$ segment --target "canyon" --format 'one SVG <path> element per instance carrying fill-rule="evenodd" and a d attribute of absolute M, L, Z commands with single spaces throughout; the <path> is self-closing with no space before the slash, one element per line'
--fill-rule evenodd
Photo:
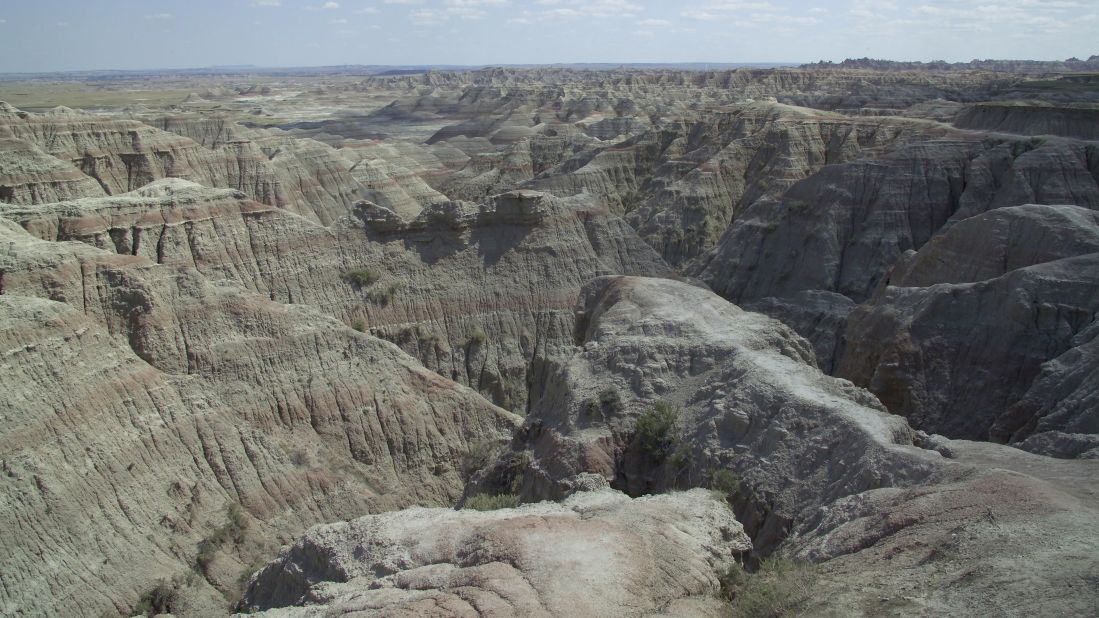
<path fill-rule="evenodd" d="M 1099 605 L 1099 183 L 1099 90 L 1091 61 L 947 65 L 858 61 L 775 68 L 712 69 L 543 67 L 360 74 L 337 71 L 168 76 L 173 94 L 132 105 L 81 103 L 98 84 L 94 75 L 66 81 L 70 101 L 34 100 L 35 83 L 0 81 L 0 99 L 18 95 L 22 106 L 0 103 L 0 526 L 5 557 L 0 613 L 13 616 L 258 615 L 283 616 L 750 616 L 755 602 L 783 615 L 1086 615 Z M 146 87 L 147 79 L 113 76 L 111 89 Z"/>

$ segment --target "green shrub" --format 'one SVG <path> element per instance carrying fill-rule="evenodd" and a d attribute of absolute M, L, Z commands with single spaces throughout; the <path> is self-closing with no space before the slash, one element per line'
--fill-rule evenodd
<path fill-rule="evenodd" d="M 362 318 L 355 318 L 352 322 L 351 326 L 355 330 L 359 332 L 366 332 L 367 328 L 367 322 Z"/>
<path fill-rule="evenodd" d="M 496 448 L 496 443 L 490 440 L 486 440 L 475 444 L 471 446 L 469 451 L 462 456 L 460 464 L 460 470 L 464 478 L 468 480 L 473 474 L 487 466 L 490 462 L 495 454 Z"/>
<path fill-rule="evenodd" d="M 470 336 L 470 343 L 478 345 L 484 344 L 487 340 L 487 335 L 484 330 L 478 328 L 473 331 Z"/>
<path fill-rule="evenodd" d="M 601 409 L 612 414 L 619 412 L 621 410 L 622 404 L 621 397 L 617 389 L 612 388 L 608 388 L 601 392 L 599 399 Z"/>
<path fill-rule="evenodd" d="M 815 576 L 812 565 L 781 558 L 769 558 L 762 561 L 756 573 L 747 573 L 738 565 L 734 565 L 721 577 L 722 593 L 732 603 L 732 616 L 751 618 L 778 618 L 790 615 L 809 599 Z"/>
<path fill-rule="evenodd" d="M 417 326 L 416 331 L 417 338 L 421 346 L 439 346 L 442 342 L 442 337 L 434 331 L 428 328 L 421 326 Z"/>
<path fill-rule="evenodd" d="M 173 607 L 178 602 L 178 586 L 179 582 L 173 581 L 160 580 L 156 585 L 142 596 L 134 610 L 134 614 L 149 616 L 172 613 Z"/>
<path fill-rule="evenodd" d="M 235 544 L 241 543 L 244 539 L 244 534 L 248 527 L 248 521 L 244 512 L 238 503 L 230 503 L 226 511 L 226 523 L 216 529 L 198 544 L 196 559 L 196 566 L 200 572 L 206 573 L 217 552 L 226 542 L 231 541 Z"/>
<path fill-rule="evenodd" d="M 343 278 L 349 283 L 358 287 L 367 287 L 375 283 L 380 279 L 380 275 L 375 271 L 368 269 L 354 269 L 343 273 Z"/>
<path fill-rule="evenodd" d="M 657 401 L 652 408 L 644 412 L 637 420 L 635 426 L 635 436 L 642 450 L 660 463 L 672 452 L 675 442 L 673 434 L 680 410 L 665 401 Z"/>
<path fill-rule="evenodd" d="M 740 480 L 732 471 L 725 469 L 717 469 L 712 472 L 710 486 L 712 490 L 719 493 L 726 499 L 731 498 L 736 495 L 740 488 Z"/>
<path fill-rule="evenodd" d="M 369 301 L 383 306 L 388 305 L 400 288 L 400 284 L 396 282 L 391 282 L 386 285 L 374 288 L 368 291 L 366 296 Z"/>
<path fill-rule="evenodd" d="M 511 494 L 492 495 L 486 494 L 477 494 L 466 499 L 463 508 L 481 511 L 486 511 L 517 507 L 520 503 L 519 495 Z"/>
<path fill-rule="evenodd" d="M 690 462 L 690 448 L 685 444 L 679 443 L 668 460 L 670 465 L 679 473 L 683 472 L 688 466 Z"/>

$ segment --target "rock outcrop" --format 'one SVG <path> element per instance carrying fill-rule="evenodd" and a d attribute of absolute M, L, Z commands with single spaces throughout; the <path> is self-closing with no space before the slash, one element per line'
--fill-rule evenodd
<path fill-rule="evenodd" d="M 958 222 L 897 265 L 883 291 L 851 313 L 837 373 L 871 390 L 894 412 L 908 417 L 915 426 L 931 432 L 971 439 L 1018 440 L 1031 435 L 1042 421 L 1047 430 L 1089 433 L 1095 418 L 1086 403 L 1075 409 L 1069 389 L 1052 384 L 1069 373 L 1094 371 L 1094 358 L 1085 353 L 1092 336 L 1086 333 L 1099 311 L 1099 218 L 1095 211 L 1076 207 L 1030 205 L 996 210 Z M 1016 407 L 1043 370 L 1043 365 L 1078 347 L 1082 349 L 1064 359 L 1043 378 L 1048 383 L 1029 395 L 1029 404 Z M 1071 408 L 1049 419 L 1047 407 L 1060 405 Z M 1050 400 L 1035 401 L 1043 391 Z"/>
<path fill-rule="evenodd" d="M 166 132 L 137 120 L 79 114 L 0 114 L 0 134 L 21 140 L 74 167 L 102 188 L 98 191 L 79 196 L 115 195 L 132 191 L 160 178 L 183 178 L 211 187 L 228 187 L 243 191 L 255 200 L 300 214 L 326 225 L 346 214 L 363 189 L 350 174 L 352 163 L 321 142 L 265 136 L 222 125 L 211 128 L 210 119 L 167 120 L 157 123 L 181 133 Z M 21 191 L 19 202 L 34 202 L 34 192 Z M 188 134 L 202 139 L 208 146 L 191 139 Z M 79 197 L 71 193 L 55 197 Z"/>
<path fill-rule="evenodd" d="M 1099 140 L 1099 109 L 1092 107 L 1072 107 L 1015 103 L 988 103 L 970 106 L 960 113 L 953 123 L 959 128 L 1001 132 L 1035 136 L 1042 135 L 1055 135 L 1086 140 Z"/>
<path fill-rule="evenodd" d="M 0 211 L 43 240 L 78 240 L 123 254 L 141 255 L 163 264 L 192 266 L 207 277 L 226 280 L 281 302 L 305 303 L 394 342 L 435 371 L 477 389 L 499 405 L 522 413 L 541 390 L 546 362 L 573 349 L 572 306 L 580 287 L 592 277 L 609 274 L 670 275 L 675 274 L 626 224 L 586 197 L 562 200 L 532 192 L 505 194 L 478 204 L 457 201 L 431 205 L 410 221 L 379 205 L 360 203 L 351 216 L 327 228 L 278 208 L 258 203 L 235 191 L 210 189 L 172 178 L 125 195 L 31 207 L 0 205 Z M 359 271 L 366 279 L 356 282 L 348 276 Z"/>
<path fill-rule="evenodd" d="M 889 415 L 873 396 L 843 381 L 819 373 L 809 344 L 775 319 L 743 311 L 705 289 L 669 280 L 607 276 L 587 285 L 577 306 L 577 330 L 584 348 L 557 368 L 544 394 L 529 414 L 517 444 L 521 457 L 505 456 L 486 482 L 521 474 L 522 495 L 530 499 L 559 497 L 569 493 L 578 475 L 595 474 L 633 495 L 688 486 L 708 486 L 723 469 L 739 478 L 738 515 L 762 552 L 775 546 L 790 530 L 790 523 L 806 518 L 821 504 L 881 486 L 905 486 L 925 479 L 941 456 L 912 445 L 916 437 L 900 417 Z M 658 453 L 637 438 L 637 419 L 663 401 L 676 413 Z M 841 449 L 847 457 L 832 456 Z"/>
<path fill-rule="evenodd" d="M 778 200 L 755 202 L 732 224 L 699 276 L 721 295 L 735 302 L 790 295 L 805 289 L 838 292 L 860 303 L 866 300 L 903 252 L 921 248 L 949 221 L 964 219 L 996 208 L 1026 204 L 1070 204 L 1099 210 L 1099 177 L 1095 173 L 1095 144 L 1065 140 L 1009 141 L 959 136 L 953 138 L 910 144 L 874 161 L 858 161 L 829 167 L 795 185 Z"/>
<path fill-rule="evenodd" d="M 204 609 L 221 598 L 205 581 L 232 595 L 243 566 L 269 550 L 270 539 L 287 538 L 313 523 L 414 504 L 451 504 L 462 492 L 461 460 L 477 445 L 506 438 L 518 421 L 465 388 L 428 371 L 390 344 L 355 331 L 307 306 L 279 304 L 223 282 L 210 282 L 191 268 L 157 265 L 141 257 L 114 254 L 79 243 L 41 242 L 10 222 L 0 219 L 0 333 L 5 354 L 0 410 L 4 418 L 1 529 L 22 531 L 2 539 L 9 571 L 0 603 L 5 613 L 67 615 L 128 612 L 158 582 L 198 569 L 207 577 L 186 590 Z M 235 527 L 251 521 L 256 544 L 222 547 L 210 540 L 226 523 L 227 504 L 243 507 Z"/>
<path fill-rule="evenodd" d="M 264 616 L 418 616 L 429 614 L 456 616 L 506 615 L 525 616 L 721 616 L 722 606 L 717 600 L 720 577 L 750 545 L 727 505 L 703 490 L 633 499 L 611 489 L 577 494 L 561 503 L 544 503 L 488 512 L 466 510 L 416 509 L 361 518 L 350 522 L 316 527 L 253 577 L 240 607 Z"/>
<path fill-rule="evenodd" d="M 51 156 L 32 144 L 19 139 L 5 138 L 0 132 L 0 202 L 27 204 L 37 204 L 107 194 L 95 181 L 70 164 Z"/>
<path fill-rule="evenodd" d="M 316 528 L 253 577 L 243 609 L 275 608 L 270 615 L 407 615 L 430 610 L 461 615 L 469 611 L 563 615 L 709 615 L 696 597 L 670 605 L 660 605 L 686 592 L 679 584 L 667 585 L 685 569 L 656 569 L 642 593 L 629 595 L 637 605 L 619 605 L 613 566 L 587 577 L 591 562 L 602 560 L 601 544 L 568 554 L 570 567 L 558 566 L 559 549 L 588 536 L 591 525 L 609 523 L 626 511 L 644 507 L 645 517 L 626 527 L 659 544 L 674 539 L 693 547 L 700 536 L 698 515 L 675 514 L 675 534 L 650 531 L 649 525 L 665 526 L 664 504 L 694 505 L 686 513 L 720 512 L 712 498 L 697 490 L 629 501 L 600 487 L 610 483 L 632 493 L 702 485 L 716 485 L 731 501 L 754 544 L 744 563 L 773 551 L 808 562 L 785 587 L 748 577 L 740 586 L 772 586 L 759 594 L 784 594 L 810 587 L 801 610 L 810 615 L 1004 614 L 1081 613 L 1097 601 L 1096 589 L 1079 584 L 1095 574 L 1099 496 L 1092 481 L 1099 462 L 1054 460 L 1003 446 L 952 440 L 911 431 L 902 418 L 884 412 L 871 394 L 814 370 L 809 345 L 775 320 L 740 310 L 703 289 L 665 280 L 608 276 L 588 285 L 578 306 L 577 326 L 585 347 L 558 369 L 545 398 L 536 405 L 511 449 L 475 477 L 473 492 L 510 487 L 533 499 L 541 495 L 569 496 L 561 506 L 544 503 L 493 513 L 410 511 Z M 659 397 L 678 410 L 662 437 L 635 420 Z M 690 595 L 714 593 L 703 558 L 714 567 L 728 549 L 696 552 Z M 636 555 L 630 542 L 620 542 L 627 562 L 646 568 L 653 554 L 680 561 L 677 545 Z M 539 604 L 529 601 L 568 573 L 570 593 Z M 1033 594 L 1007 598 L 996 592 L 1011 588 L 1023 573 L 1038 582 Z M 442 543 L 432 526 L 443 521 L 458 531 Z M 561 513 L 582 523 L 571 529 L 547 523 Z M 606 501 L 623 509 L 589 514 L 586 506 Z M 595 608 L 587 587 L 594 581 L 601 592 Z M 600 534 L 615 539 L 614 527 Z"/>

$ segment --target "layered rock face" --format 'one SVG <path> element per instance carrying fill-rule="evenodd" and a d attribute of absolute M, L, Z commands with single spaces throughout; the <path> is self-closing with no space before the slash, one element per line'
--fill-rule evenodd
<path fill-rule="evenodd" d="M 0 115 L 0 135 L 27 142 L 59 160 L 68 172 L 45 170 L 59 167 L 56 162 L 41 171 L 31 170 L 5 182 L 11 182 L 9 202 L 36 203 L 35 195 L 43 192 L 52 199 L 108 194 L 112 195 L 133 191 L 155 180 L 172 177 L 190 180 L 211 187 L 227 187 L 241 190 L 257 201 L 287 209 L 325 225 L 344 215 L 363 189 L 349 173 L 353 163 L 319 142 L 247 134 L 238 127 L 232 130 L 200 118 L 176 118 L 154 121 L 180 134 L 163 131 L 136 120 L 68 113 L 44 114 L 9 113 Z M 101 191 L 78 195 L 57 192 L 55 176 L 75 176 L 75 172 L 100 184 Z M 192 140 L 188 134 L 203 139 L 202 143 Z M 33 189 L 43 183 L 45 188 Z"/>
<path fill-rule="evenodd" d="M 573 347 L 571 307 L 581 286 L 592 277 L 608 274 L 673 275 L 673 271 L 621 221 L 587 198 L 560 200 L 532 192 L 509 193 L 478 204 L 458 202 L 431 205 L 409 222 L 389 209 L 363 202 L 352 214 L 327 229 L 278 208 L 262 205 L 230 190 L 212 190 L 179 180 L 165 180 L 122 196 L 33 207 L 0 206 L 1 211 L 44 240 L 78 240 L 123 254 L 142 255 L 163 264 L 190 265 L 212 279 L 224 279 L 282 302 L 305 303 L 397 343 L 431 369 L 477 389 L 499 405 L 522 412 L 541 391 L 545 363 Z M 354 272 L 368 273 L 360 283 L 348 278 Z"/>
<path fill-rule="evenodd" d="M 740 310 L 707 291 L 674 281 L 610 276 L 587 285 L 578 306 L 577 325 L 585 346 L 563 365 L 508 452 L 475 478 L 475 491 L 517 487 L 525 497 L 569 496 L 561 505 L 543 503 L 490 513 L 417 510 L 315 528 L 252 578 L 242 609 L 272 608 L 270 615 L 411 615 L 430 610 L 458 616 L 477 611 L 544 615 L 707 615 L 712 602 L 693 598 L 667 605 L 671 597 L 715 594 L 709 569 L 748 547 L 741 542 L 715 544 L 713 528 L 699 523 L 721 521 L 721 509 L 699 490 L 631 500 L 599 487 L 609 482 L 632 493 L 719 483 L 719 474 L 734 476 L 721 482 L 757 552 L 779 551 L 816 564 L 803 610 L 811 615 L 892 615 L 996 612 L 1020 616 L 1049 610 L 1076 613 L 1096 602 L 1096 592 L 1078 585 L 1094 571 L 1099 498 L 1094 489 L 1095 462 L 1053 460 L 997 445 L 953 441 L 912 431 L 901 418 L 885 413 L 871 394 L 814 370 L 809 345 L 773 319 Z M 607 566 L 586 577 L 594 562 L 605 566 L 601 544 L 585 544 L 583 552 L 566 551 L 570 566 L 558 566 L 559 550 L 599 529 L 600 539 L 618 539 L 614 520 L 641 507 L 645 518 L 628 520 L 627 528 L 650 540 L 650 553 L 635 553 L 633 542 L 618 541 L 618 555 L 632 567 Z M 638 416 L 659 397 L 679 408 L 659 453 L 646 449 Z M 691 567 L 657 568 L 629 604 L 618 601 L 620 586 L 653 559 L 679 561 L 682 546 L 696 547 Z M 1002 598 L 996 593 L 1014 585 L 1021 565 L 1041 585 L 1024 598 Z M 568 576 L 567 593 L 546 601 L 543 593 Z M 445 521 L 454 534 L 441 542 L 434 526 Z M 550 522 L 560 515 L 580 522 L 572 528 Z M 649 527 L 673 523 L 677 531 L 669 535 Z M 693 588 L 674 582 L 686 570 Z M 1032 542 L 1037 529 L 1048 542 Z"/>
<path fill-rule="evenodd" d="M 197 562 L 208 580 L 230 595 L 243 565 L 265 552 L 270 539 L 285 538 L 311 523 L 418 503 L 450 504 L 462 491 L 461 460 L 476 444 L 506 438 L 517 420 L 467 389 L 431 373 L 390 344 L 359 333 L 308 307 L 279 304 L 222 282 L 211 283 L 193 269 L 156 265 L 141 257 L 114 254 L 81 244 L 38 241 L 10 222 L 3 221 L 0 302 L 6 358 L 3 382 L 5 501 L 0 528 L 22 532 L 3 536 L 12 577 L 2 600 L 5 613 L 69 615 L 128 612 L 157 581 L 188 572 Z M 203 542 L 225 525 L 226 505 L 240 505 L 259 542 L 202 553 Z M 200 577 L 185 601 L 195 614 L 209 613 L 219 595 Z"/>
<path fill-rule="evenodd" d="M 607 489 L 577 494 L 559 504 L 545 503 L 489 512 L 418 509 L 373 516 L 315 528 L 253 577 L 241 607 L 264 616 L 421 616 L 427 614 L 455 616 L 508 615 L 537 616 L 625 616 L 664 615 L 721 616 L 722 606 L 714 599 L 720 587 L 718 578 L 750 544 L 727 505 L 703 490 L 633 499 Z"/>
<path fill-rule="evenodd" d="M 300 84 L 291 77 L 274 88 L 212 83 L 179 107 L 107 116 L 61 108 L 35 115 L 0 104 L 0 415 L 0 548 L 7 557 L 0 615 L 127 615 L 168 589 L 175 616 L 224 615 L 247 583 L 240 610 L 282 615 L 724 615 L 731 576 L 766 585 L 749 573 L 769 554 L 807 561 L 817 586 L 802 607 L 809 615 L 1083 615 L 1096 606 L 1099 541 L 1099 416 L 1099 163 L 1087 85 L 992 72 L 868 71 L 818 68 L 757 71 L 596 71 L 499 69 Z M 410 506 L 476 505 L 482 496 L 539 503 L 487 513 Z M 245 114 L 285 130 L 236 125 Z"/>
<path fill-rule="evenodd" d="M 626 217 L 645 239 L 660 251 L 668 262 L 685 270 L 709 252 L 744 209 L 758 201 L 778 197 L 798 181 L 829 165 L 856 159 L 874 159 L 889 148 L 918 136 L 926 139 L 941 131 L 935 126 L 911 121 L 878 119 L 861 121 L 834 114 L 776 104 L 754 104 L 727 115 L 718 114 L 709 127 L 702 123 L 694 124 L 669 143 L 646 188 L 646 198 Z"/>
<path fill-rule="evenodd" d="M 49 203 L 61 200 L 107 194 L 96 182 L 72 166 L 49 155 L 30 143 L 19 139 L 0 137 L 0 202 L 31 204 Z"/>
<path fill-rule="evenodd" d="M 1029 205 L 995 210 L 957 223 L 896 266 L 885 289 L 851 314 L 846 334 L 846 345 L 836 372 L 872 389 L 892 411 L 909 417 L 917 426 L 955 437 L 1019 441 L 1039 430 L 1094 434 L 1095 413 L 1084 402 L 1072 401 L 1072 386 L 1047 384 L 1065 379 L 1063 373 L 1094 372 L 1094 358 L 1086 354 L 1098 308 L 1099 218 L 1095 211 L 1076 207 Z M 1049 369 L 1060 377 L 1044 376 L 1046 402 L 1027 392 L 1047 361 L 1060 365 Z M 1049 418 L 1052 406 L 1067 406 Z M 1077 348 L 1081 349 L 1059 361 L 1054 360 Z M 1030 403 L 1015 407 L 1025 395 Z"/>
<path fill-rule="evenodd" d="M 780 199 L 755 202 L 730 227 L 699 276 L 723 296 L 738 303 L 772 296 L 783 297 L 805 289 L 838 292 L 858 302 L 865 301 L 904 251 L 920 248 L 946 224 L 996 208 L 1026 204 L 1069 204 L 1099 209 L 1099 182 L 1094 172 L 1095 146 L 1082 141 L 1003 141 L 960 136 L 907 145 L 875 161 L 860 161 L 828 167 L 791 188 Z"/>
<path fill-rule="evenodd" d="M 738 514 L 762 550 L 782 540 L 791 523 L 831 500 L 881 486 L 907 485 L 925 479 L 940 455 L 912 446 L 915 435 L 900 417 L 888 415 L 874 397 L 844 381 L 819 373 L 809 344 L 776 320 L 740 310 L 707 290 L 668 280 L 621 277 L 601 278 L 586 286 L 578 306 L 578 333 L 582 333 L 584 349 L 558 367 L 520 434 L 525 463 L 520 468 L 523 496 L 548 499 L 569 493 L 579 475 L 594 473 L 632 494 L 709 484 L 719 470 L 733 471 L 742 483 Z M 669 446 L 657 454 L 636 439 L 637 419 L 661 400 L 677 411 Z M 851 455 L 840 459 L 830 455 L 838 448 Z"/>
<path fill-rule="evenodd" d="M 780 550 L 816 563 L 819 580 L 805 611 L 811 615 L 864 615 L 1001 611 L 1017 616 L 1056 607 L 1072 613 L 1094 601 L 1094 593 L 1075 590 L 1074 580 L 1098 566 L 1088 553 L 1097 543 L 1089 529 L 1099 518 L 1094 462 L 1049 460 L 1001 446 L 946 440 L 913 432 L 900 418 L 887 414 L 869 393 L 815 371 L 806 344 L 774 320 L 742 311 L 703 290 L 670 281 L 607 277 L 585 288 L 577 324 L 585 331 L 585 349 L 560 369 L 548 395 L 527 420 L 518 449 L 526 449 L 525 478 L 542 475 L 525 488 L 535 494 L 591 484 L 582 473 L 593 473 L 633 492 L 713 483 L 718 470 L 732 470 L 740 483 L 732 500 L 757 552 L 766 552 L 784 537 Z M 633 420 L 658 397 L 680 408 L 663 459 L 639 450 L 640 424 Z M 991 592 L 1009 585 L 1018 574 L 1020 551 L 1029 573 L 1045 583 L 1032 599 L 989 600 Z M 1066 552 L 1028 541 L 1036 528 L 1080 546 L 1080 552 Z M 500 469 L 515 468 L 517 459 L 514 453 L 501 458 Z"/>
<path fill-rule="evenodd" d="M 1006 104 L 979 104 L 967 108 L 956 119 L 954 124 L 960 128 L 1023 134 L 1024 135 L 1055 135 L 1086 140 L 1099 140 L 1099 110 L 1092 107 L 1055 107 L 1048 105 Z"/>

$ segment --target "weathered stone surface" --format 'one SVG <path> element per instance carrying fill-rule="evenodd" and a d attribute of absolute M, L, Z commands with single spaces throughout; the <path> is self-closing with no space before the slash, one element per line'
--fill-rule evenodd
<path fill-rule="evenodd" d="M 916 427 L 954 437 L 988 439 L 994 423 L 998 425 L 993 437 L 1007 441 L 1018 430 L 1028 435 L 1037 419 L 1017 409 L 1000 421 L 996 420 L 1021 400 L 1046 363 L 1091 339 L 1087 335 L 1075 340 L 1094 320 L 1099 308 L 1099 220 L 1094 211 L 1073 207 L 1027 206 L 995 210 L 956 224 L 899 265 L 889 286 L 851 314 L 837 374 L 869 388 L 894 412 L 908 417 Z M 1050 429 L 1061 429 L 1073 423 L 1063 416 Z M 1085 372 L 1089 355 L 1072 357 Z M 1039 405 L 1056 405 L 1052 399 Z"/>
<path fill-rule="evenodd" d="M 743 311 L 704 289 L 669 280 L 607 276 L 587 285 L 578 304 L 578 334 L 582 334 L 583 349 L 558 367 L 523 428 L 517 448 L 527 453 L 518 467 L 524 495 L 532 498 L 553 497 L 568 493 L 572 476 L 594 472 L 630 494 L 709 484 L 718 470 L 732 471 L 739 480 L 738 514 L 762 552 L 783 539 L 792 521 L 809 516 L 818 506 L 844 496 L 883 486 L 903 486 L 925 479 L 940 455 L 911 446 L 915 436 L 901 418 L 887 414 L 874 397 L 844 381 L 824 376 L 814 366 L 814 353 L 809 344 L 775 319 Z M 681 410 L 669 437 L 673 443 L 661 456 L 645 450 L 637 441 L 634 429 L 639 416 L 662 400 Z M 515 465 L 505 456 L 501 465 Z M 838 449 L 848 456 L 835 458 Z"/>
<path fill-rule="evenodd" d="M 857 306 L 852 300 L 840 294 L 816 290 L 804 290 L 787 297 L 778 298 L 770 297 L 748 302 L 743 305 L 743 309 L 759 312 L 779 320 L 794 330 L 811 344 L 815 353 L 817 366 L 826 374 L 833 373 L 842 342 L 849 314 Z"/>
<path fill-rule="evenodd" d="M 823 509 L 815 529 L 790 540 L 787 550 L 794 556 L 818 562 L 816 581 L 804 614 L 853 616 L 972 615 L 1032 616 L 1088 614 L 1099 600 L 1095 588 L 1080 583 L 1095 578 L 1099 565 L 1094 527 L 1099 520 L 1099 501 L 1094 482 L 1099 462 L 1053 460 L 997 445 L 951 441 L 956 454 L 952 472 L 940 476 L 936 482 L 906 489 L 883 488 L 854 496 Z"/>
<path fill-rule="evenodd" d="M 948 222 L 961 220 L 997 208 L 1027 204 L 1071 204 L 1095 210 L 1099 207 L 1099 181 L 1095 171 L 1095 145 L 1053 138 L 1044 143 L 1003 141 L 963 137 L 910 144 L 874 161 L 860 161 L 828 167 L 797 184 L 778 200 L 755 202 L 732 224 L 699 277 L 721 295 L 737 303 L 773 296 L 785 297 L 804 289 L 838 292 L 860 303 L 866 300 L 903 252 L 921 248 Z"/>
<path fill-rule="evenodd" d="M 70 164 L 49 155 L 32 144 L 22 140 L 4 137 L 0 130 L 0 202 L 23 204 L 36 204 L 106 194 L 95 181 Z"/>
<path fill-rule="evenodd" d="M 232 191 L 207 189 L 177 179 L 160 181 L 131 194 L 37 207 L 1 206 L 0 210 L 43 240 L 78 240 L 119 253 L 142 255 L 165 264 L 190 265 L 211 279 L 224 279 L 278 301 L 310 304 L 353 325 L 360 322 L 373 333 L 395 342 L 434 371 L 479 390 L 497 404 L 521 412 L 540 393 L 545 362 L 573 349 L 572 307 L 580 287 L 592 277 L 609 274 L 674 275 L 673 271 L 622 221 L 588 198 L 561 200 L 533 192 L 511 193 L 477 204 L 462 202 L 435 203 L 408 222 L 388 209 L 364 203 L 357 206 L 354 215 L 326 228 L 275 207 L 262 205 Z M 365 287 L 346 280 L 346 273 L 366 269 L 379 278 Z"/>
<path fill-rule="evenodd" d="M 362 189 L 349 173 L 352 163 L 328 146 L 315 141 L 273 137 L 238 127 L 232 128 L 199 118 L 165 120 L 159 124 L 182 133 L 178 134 L 160 130 L 136 120 L 78 114 L 21 114 L 0 115 L 0 133 L 33 144 L 50 155 L 71 164 L 103 188 L 98 192 L 85 195 L 119 194 L 135 190 L 155 180 L 170 177 L 183 178 L 211 187 L 228 187 L 243 191 L 257 201 L 287 209 L 326 225 L 346 214 Z M 194 135 L 210 145 L 199 144 L 185 135 Z M 59 197 L 84 197 L 70 194 Z"/>
<path fill-rule="evenodd" d="M 1099 140 L 1099 109 L 1092 107 L 1071 107 L 1017 103 L 985 103 L 971 106 L 962 111 L 953 123 L 960 128 L 1023 134 L 1024 135 L 1056 135 L 1078 139 L 1091 140 Z"/>
<path fill-rule="evenodd" d="M 1092 478 L 1099 470 L 1095 461 L 1056 461 L 1003 446 L 942 439 L 911 431 L 901 418 L 884 413 L 871 394 L 811 369 L 805 343 L 772 319 L 740 311 L 706 291 L 674 282 L 620 277 L 596 281 L 585 290 L 581 323 L 586 347 L 561 369 L 549 393 L 527 419 L 519 452 L 501 458 L 496 471 L 522 469 L 526 491 L 544 491 L 555 482 L 565 492 L 577 470 L 593 472 L 630 491 L 712 483 L 715 469 L 733 470 L 739 484 L 732 491 L 739 518 L 760 553 L 776 548 L 782 554 L 812 562 L 816 580 L 805 611 L 810 615 L 1001 613 L 1024 616 L 1054 608 L 1070 614 L 1096 602 L 1095 589 L 1080 589 L 1079 580 L 1095 574 L 1099 496 Z M 631 421 L 657 397 L 683 407 L 672 432 L 672 447 L 662 460 L 638 450 Z M 1012 588 L 1021 576 L 1042 583 L 1033 597 L 1006 599 L 996 592 Z M 534 485 L 525 480 L 535 474 L 544 475 Z"/>
<path fill-rule="evenodd" d="M 450 504 L 462 493 L 461 459 L 477 444 L 507 438 L 517 418 L 485 402 L 473 392 L 432 373 L 388 343 L 354 331 L 308 307 L 279 304 L 227 284 L 209 282 L 192 269 L 156 265 L 141 257 L 109 253 L 83 244 L 39 241 L 11 223 L 0 219 L 0 243 L 9 249 L 0 256 L 0 328 L 5 361 L 0 374 L 5 507 L 0 508 L 0 529 L 23 531 L 2 536 L 12 578 L 0 601 L 5 613 L 72 615 L 127 612 L 157 582 L 191 570 L 199 543 L 224 523 L 226 504 L 241 504 L 253 526 L 253 543 L 217 552 L 205 575 L 222 590 L 231 594 L 243 566 L 268 550 L 270 539 L 287 538 L 312 523 L 414 504 Z M 203 582 L 192 594 L 220 600 L 220 595 Z"/>
<path fill-rule="evenodd" d="M 314 528 L 253 577 L 241 605 L 246 610 L 268 609 L 263 616 L 420 616 L 428 613 L 453 616 L 642 616 L 659 615 L 720 616 L 722 607 L 715 599 L 720 588 L 718 578 L 750 545 L 728 506 L 703 490 L 633 499 L 613 490 L 578 493 L 559 504 L 546 502 L 497 511 L 414 509 Z"/>

